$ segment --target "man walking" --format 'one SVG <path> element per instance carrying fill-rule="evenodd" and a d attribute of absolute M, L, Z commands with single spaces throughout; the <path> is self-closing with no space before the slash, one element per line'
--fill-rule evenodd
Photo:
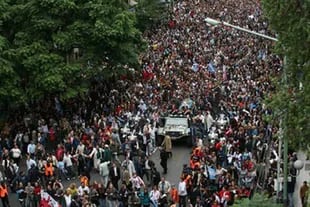
<path fill-rule="evenodd" d="M 112 167 L 110 169 L 109 176 L 110 174 L 111 181 L 114 187 L 118 190 L 118 183 L 120 179 L 120 168 L 115 165 L 117 164 L 113 163 L 112 162 Z"/>
<path fill-rule="evenodd" d="M 164 137 L 163 143 L 162 141 L 161 148 L 162 146 L 164 150 L 167 154 L 170 159 L 172 156 L 172 144 L 171 137 L 167 135 Z"/>
<path fill-rule="evenodd" d="M 160 160 L 161 158 L 160 164 L 162 167 L 164 171 L 163 174 L 167 174 L 167 165 L 168 153 L 163 149 L 161 149 L 160 152 Z"/>
<path fill-rule="evenodd" d="M 108 161 L 103 161 L 103 162 L 99 164 L 99 173 L 102 177 L 103 184 L 106 189 L 108 183 L 109 177 L 109 166 L 110 162 Z"/>

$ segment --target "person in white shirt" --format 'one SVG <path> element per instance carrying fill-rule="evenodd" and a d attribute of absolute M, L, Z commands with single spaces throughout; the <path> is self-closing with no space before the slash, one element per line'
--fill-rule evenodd
<path fill-rule="evenodd" d="M 27 152 L 30 156 L 34 156 L 36 148 L 36 146 L 32 140 L 28 145 L 27 148 Z"/>
<path fill-rule="evenodd" d="M 77 147 L 76 152 L 76 154 L 83 154 L 85 149 L 85 146 L 81 141 Z"/>
<path fill-rule="evenodd" d="M 130 179 L 130 180 L 132 184 L 133 189 L 138 190 L 136 191 L 140 191 L 141 186 L 142 187 L 145 187 L 144 181 L 142 180 L 140 176 L 139 176 L 135 173 L 133 173 L 133 175 Z"/>
<path fill-rule="evenodd" d="M 212 116 L 210 112 L 208 111 L 207 110 L 206 121 L 206 126 L 208 133 L 211 127 L 215 121 Z"/>
<path fill-rule="evenodd" d="M 102 177 L 103 184 L 106 189 L 108 183 L 109 177 L 109 167 L 110 161 L 106 161 L 99 164 L 99 173 Z"/>
<path fill-rule="evenodd" d="M 87 155 L 88 158 L 93 160 L 93 165 L 95 169 L 98 169 L 98 164 L 99 166 L 100 161 L 97 156 L 97 151 L 98 151 L 97 147 L 92 147 L 92 148 L 91 152 Z"/>
<path fill-rule="evenodd" d="M 155 124 L 152 124 L 150 128 L 150 140 L 151 138 L 150 147 L 150 154 L 151 154 L 155 153 L 156 147 L 156 133 L 157 129 Z"/>
<path fill-rule="evenodd" d="M 162 177 L 160 182 L 158 184 L 158 188 L 162 195 L 165 194 L 169 194 L 170 190 L 171 190 L 171 186 L 170 181 L 169 183 L 166 179 L 165 181 L 165 177 Z"/>
<path fill-rule="evenodd" d="M 67 189 L 66 192 L 63 197 L 61 206 L 63 206 L 70 207 L 72 202 L 72 198 L 70 193 L 70 189 Z"/>
<path fill-rule="evenodd" d="M 181 177 L 181 181 L 179 183 L 178 187 L 179 201 L 180 199 L 179 207 L 186 207 L 186 202 L 187 192 L 185 178 L 183 177 Z"/>
<path fill-rule="evenodd" d="M 201 138 L 197 137 L 196 140 L 196 146 L 199 147 L 203 147 L 203 140 Z"/>
<path fill-rule="evenodd" d="M 149 187 L 152 183 L 152 178 L 151 171 L 155 164 L 154 163 L 152 160 L 150 160 L 148 156 L 146 156 L 144 165 L 145 169 L 145 173 Z"/>
<path fill-rule="evenodd" d="M 80 197 L 84 196 L 85 193 L 88 194 L 90 193 L 90 190 L 88 186 L 87 187 L 83 181 L 81 184 L 82 185 L 78 187 L 78 194 Z"/>
<path fill-rule="evenodd" d="M 27 155 L 26 166 L 27 164 L 27 170 L 28 170 L 33 166 L 31 165 L 37 166 L 37 164 L 35 160 L 31 159 L 30 155 Z"/>
<path fill-rule="evenodd" d="M 71 178 L 74 179 L 75 173 L 73 171 L 73 164 L 71 158 L 75 157 L 78 155 L 73 156 L 68 152 L 67 151 L 64 155 L 63 160 L 66 171 L 67 169 L 68 176 L 71 180 Z"/>
<path fill-rule="evenodd" d="M 14 148 L 12 148 L 10 152 L 12 153 L 12 157 L 14 161 L 18 166 L 21 158 L 21 151 L 17 145 L 15 144 Z"/>
<path fill-rule="evenodd" d="M 136 172 L 134 164 L 129 158 L 130 157 L 126 157 L 126 159 L 122 162 L 121 166 L 128 170 L 130 177 L 132 177 L 135 172 Z"/>
<path fill-rule="evenodd" d="M 157 207 L 158 205 L 158 201 L 161 195 L 161 194 L 156 185 L 154 185 L 152 190 L 150 192 L 150 199 L 153 206 Z"/>

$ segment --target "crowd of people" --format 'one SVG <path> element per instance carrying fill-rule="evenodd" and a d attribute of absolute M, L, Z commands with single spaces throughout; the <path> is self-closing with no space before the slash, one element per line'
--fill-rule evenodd
<path fill-rule="evenodd" d="M 98 206 L 102 207 L 127 206 L 172 206 L 219 207 L 232 205 L 235 199 L 251 197 L 256 186 L 268 188 L 271 197 L 274 192 L 273 171 L 262 171 L 259 167 L 268 160 L 277 161 L 277 143 L 273 140 L 279 128 L 263 120 L 263 116 L 272 113 L 263 103 L 264 98 L 269 97 L 274 89 L 270 80 L 282 71 L 282 61 L 271 53 L 272 42 L 235 30 L 222 26 L 213 26 L 206 23 L 205 18 L 209 17 L 228 22 L 268 35 L 268 25 L 262 14 L 260 0 L 245 1 L 241 0 L 179 0 L 174 3 L 169 19 L 144 34 L 149 46 L 147 50 L 140 58 L 143 73 L 141 78 L 115 80 L 113 85 L 101 80 L 95 81 L 86 99 L 74 100 L 63 103 L 56 97 L 44 103 L 38 103 L 37 107 L 18 115 L 5 125 L 1 132 L 1 154 L 2 162 L 0 196 L 4 207 L 8 206 L 8 186 L 11 193 L 16 193 L 23 206 L 48 206 L 47 200 L 42 198 L 42 189 L 63 206 Z M 167 160 L 171 155 L 171 141 L 168 136 L 159 142 L 156 130 L 158 126 L 159 118 L 172 113 L 177 113 L 188 117 L 192 122 L 199 123 L 203 128 L 203 136 L 196 137 L 189 163 L 183 166 L 179 183 L 174 185 L 164 178 L 167 171 Z M 160 175 L 160 168 L 151 158 L 156 149 L 160 150 L 161 166 L 164 172 Z M 99 172 L 101 180 L 92 180 L 91 171 Z M 229 121 L 219 125 L 219 119 L 224 116 Z M 73 182 L 69 187 L 64 187 L 63 180 Z M 183 104 L 183 100 L 190 100 L 191 106 Z"/>

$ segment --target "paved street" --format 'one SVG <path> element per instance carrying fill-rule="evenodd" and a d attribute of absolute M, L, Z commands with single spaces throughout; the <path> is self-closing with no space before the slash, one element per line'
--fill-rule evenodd
<path fill-rule="evenodd" d="M 168 161 L 168 172 L 165 176 L 167 180 L 171 182 L 171 184 L 178 184 L 181 173 L 183 164 L 188 164 L 189 160 L 189 158 L 190 148 L 186 147 L 186 143 L 175 143 L 173 149 L 173 156 Z M 160 163 L 159 155 L 159 151 L 155 151 L 157 152 L 153 154 L 151 158 L 155 163 L 157 168 L 162 175 L 163 170 L 159 163 Z M 20 206 L 16 194 L 11 193 L 10 195 L 9 193 L 9 198 L 11 206 L 17 207 Z M 100 180 L 99 174 L 94 172 L 91 175 L 91 179 L 94 180 Z M 71 183 L 74 181 L 65 181 L 67 180 L 63 181 L 64 187 L 66 187 Z M 76 178 L 75 182 L 78 184 L 78 180 Z M 24 168 L 24 162 L 21 167 Z"/>

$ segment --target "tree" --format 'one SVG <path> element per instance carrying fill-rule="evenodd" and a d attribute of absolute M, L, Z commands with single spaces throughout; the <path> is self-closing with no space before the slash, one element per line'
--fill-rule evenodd
<path fill-rule="evenodd" d="M 257 193 L 255 193 L 253 197 L 254 198 L 248 199 L 249 198 L 238 200 L 236 200 L 233 206 L 234 207 L 270 207 L 278 207 L 283 206 L 282 204 L 278 204 L 273 201 L 272 198 L 270 198 L 268 199 L 265 195 Z"/>
<path fill-rule="evenodd" d="M 128 10 L 128 5 L 121 0 L 111 0 L 107 1 L 97 0 L 90 1 L 62 0 L 2 0 L 0 4 L 0 101 L 3 109 L 15 104 L 27 103 L 56 95 L 64 99 L 75 97 L 83 94 L 87 91 L 90 81 L 96 78 L 102 78 L 124 72 L 124 68 L 138 68 L 138 57 L 144 47 L 141 33 L 136 27 L 136 15 Z"/>
<path fill-rule="evenodd" d="M 150 29 L 151 26 L 164 19 L 167 19 L 169 15 L 169 9 L 171 9 L 171 2 L 170 0 L 164 1 L 166 0 L 140 0 L 138 4 L 133 7 L 134 10 L 137 17 L 137 27 L 142 31 L 146 31 L 144 30 Z"/>
<path fill-rule="evenodd" d="M 277 115 L 286 114 L 284 122 L 286 130 L 286 134 L 290 142 L 290 146 L 295 149 L 306 149 L 310 147 L 306 143 L 309 145 L 310 130 L 309 132 L 310 124 L 310 88 L 309 84 L 310 80 L 310 52 L 309 48 L 310 44 L 310 27 L 309 23 L 310 17 L 309 11 L 310 7 L 310 2 L 301 0 L 290 0 L 286 1 L 274 0 L 263 0 L 263 7 L 266 15 L 270 22 L 270 26 L 278 35 L 279 42 L 278 40 L 276 47 L 276 52 L 283 57 L 286 57 L 286 62 L 282 80 L 277 80 L 276 89 L 276 93 L 272 95 L 269 100 L 269 104 Z"/>

